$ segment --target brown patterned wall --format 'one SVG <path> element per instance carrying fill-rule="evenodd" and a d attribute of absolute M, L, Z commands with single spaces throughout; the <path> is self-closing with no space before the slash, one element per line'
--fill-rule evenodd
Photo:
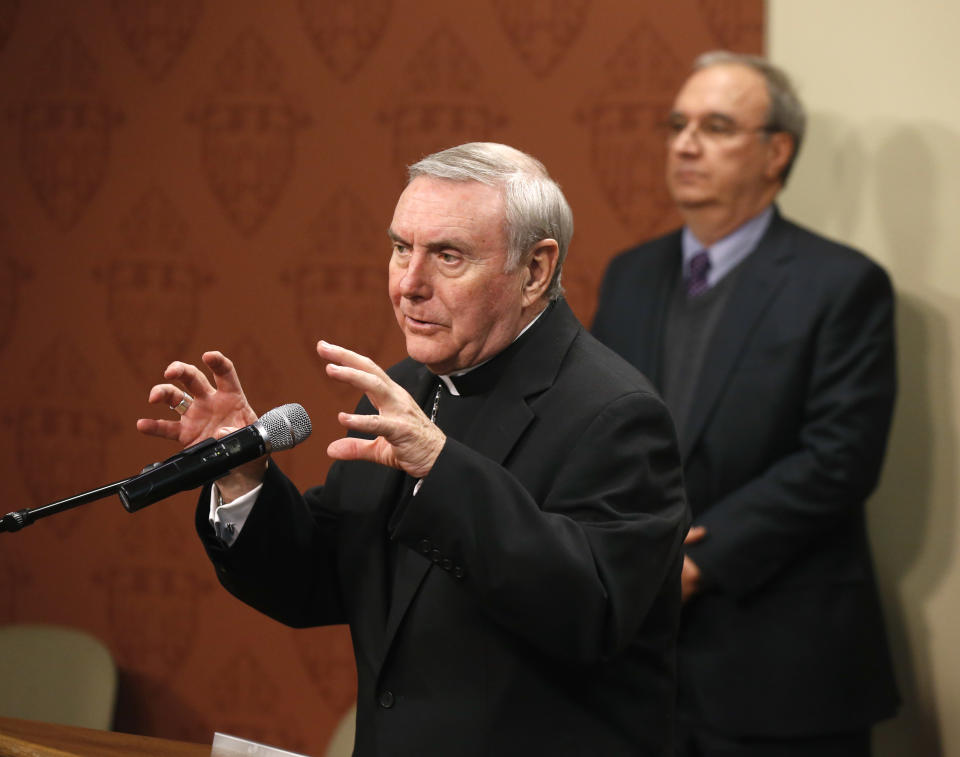
<path fill-rule="evenodd" d="M 504 141 L 540 157 L 568 192 L 578 227 L 565 277 L 569 300 L 580 317 L 589 321 L 604 264 L 615 251 L 676 224 L 662 185 L 662 145 L 654 130 L 694 54 L 717 46 L 757 52 L 762 46 L 762 0 L 482 0 L 472 3 L 425 0 L 0 0 L 0 348 L 3 512 L 41 505 L 130 475 L 173 450 L 135 433 L 134 419 L 148 412 L 146 393 L 172 358 L 198 359 L 204 349 L 220 348 L 236 359 L 249 396 L 261 412 L 289 400 L 302 402 L 314 420 L 314 440 L 283 455 L 282 465 L 305 487 L 326 472 L 325 444 L 340 433 L 334 414 L 357 399 L 326 382 L 312 346 L 320 337 L 361 350 L 387 365 L 403 355 L 385 293 L 386 229 L 407 163 L 435 149 L 470 140 Z M 118 729 L 209 743 L 215 729 L 318 755 L 355 693 L 349 637 L 342 627 L 294 632 L 254 613 L 220 589 L 192 531 L 193 495 L 184 494 L 130 516 L 114 497 L 45 519 L 16 534 L 0 534 L 0 621 L 46 621 L 84 626 L 107 641 L 122 668 Z"/>

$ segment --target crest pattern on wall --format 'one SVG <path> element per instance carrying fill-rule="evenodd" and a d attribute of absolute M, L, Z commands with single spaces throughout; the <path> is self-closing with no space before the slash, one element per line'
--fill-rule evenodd
<path fill-rule="evenodd" d="M 71 230 L 94 198 L 106 176 L 113 131 L 123 120 L 122 112 L 114 107 L 99 87 L 100 67 L 93 55 L 76 32 L 68 28 L 57 33 L 47 45 L 33 67 L 29 91 L 16 113 L 19 136 L 21 163 L 28 182 L 41 206 L 56 227 L 62 231 Z"/>
<path fill-rule="evenodd" d="M 460 32 L 442 23 L 417 42 L 415 49 L 408 53 L 396 88 L 395 101 L 384 109 L 380 118 L 390 133 L 393 145 L 393 157 L 399 168 L 439 149 L 469 141 L 495 141 L 496 134 L 505 126 L 507 120 L 502 104 L 496 103 L 495 86 L 485 81 L 482 62 L 471 53 L 471 46 L 465 42 Z"/>
<path fill-rule="evenodd" d="M 307 34 L 324 62 L 332 73 L 342 81 L 348 81 L 364 66 L 387 31 L 393 3 L 388 0 L 299 0 L 299 8 Z"/>
<path fill-rule="evenodd" d="M 121 37 L 138 63 L 155 82 L 162 79 L 176 62 L 195 34 L 203 8 L 203 0 L 112 0 L 112 10 L 116 18 Z"/>
<path fill-rule="evenodd" d="M 198 363 L 203 350 L 218 348 L 234 360 L 251 403 L 260 412 L 292 400 L 309 408 L 314 437 L 275 461 L 303 488 L 320 483 L 329 464 L 325 446 L 342 432 L 336 412 L 352 409 L 358 395 L 327 378 L 314 347 L 321 338 L 361 352 L 387 366 L 403 356 L 403 344 L 386 291 L 390 244 L 386 233 L 408 164 L 433 151 L 470 140 L 504 141 L 541 158 L 571 200 L 577 228 L 563 277 L 573 310 L 589 324 L 601 273 L 614 253 L 677 223 L 663 186 L 661 122 L 694 56 L 710 48 L 762 50 L 763 0 L 546 0 L 452 3 L 442 0 L 96 0 L 0 0 L 0 169 L 0 364 L 7 402 L 0 415 L 12 451 L 0 459 L 10 510 L 40 505 L 124 478 L 176 452 L 176 444 L 136 434 L 139 417 L 177 420 L 174 411 L 146 400 L 172 359 Z M 204 742 L 217 729 L 298 752 L 322 755 L 331 731 L 357 695 L 352 652 L 346 628 L 290 630 L 240 604 L 220 587 L 194 532 L 195 493 L 183 493 L 131 515 L 114 499 L 40 520 L 17 534 L 0 534 L 0 577 L 11 590 L 0 594 L 0 622 L 58 622 L 87 628 L 105 639 L 122 668 L 117 730 Z"/>
<path fill-rule="evenodd" d="M 591 7 L 591 0 L 541 0 L 519 3 L 512 0 L 491 0 L 500 18 L 507 36 L 523 60 L 539 77 L 547 76 L 573 45 L 585 26 L 587 15 Z"/>
<path fill-rule="evenodd" d="M 603 195 L 621 222 L 639 237 L 652 235 L 671 211 L 672 205 L 664 187 L 662 153 L 665 145 L 661 126 L 685 68 L 650 24 L 640 24 L 621 40 L 603 67 L 604 80 L 601 88 L 590 96 L 579 112 L 580 119 L 589 129 L 593 167 Z"/>
<path fill-rule="evenodd" d="M 297 132 L 309 123 L 308 115 L 282 90 L 283 70 L 279 59 L 257 31 L 246 30 L 234 42 L 217 64 L 215 74 L 217 90 L 205 97 L 188 117 L 200 130 L 202 163 L 210 188 L 230 220 L 245 237 L 254 234 L 276 205 L 294 167 Z"/>
<path fill-rule="evenodd" d="M 380 359 L 386 338 L 394 331 L 392 310 L 386 293 L 386 260 L 389 247 L 385 233 L 358 196 L 346 187 L 335 192 L 329 197 L 304 237 L 308 243 L 295 268 L 284 278 L 292 289 L 298 331 L 308 353 L 314 356 L 318 339 L 344 346 L 375 359 Z M 355 390 L 333 382 L 331 391 L 353 394 Z"/>
<path fill-rule="evenodd" d="M 188 250 L 186 221 L 164 191 L 154 188 L 144 193 L 127 212 L 120 226 L 121 241 L 118 252 L 97 271 L 97 277 L 104 284 L 109 329 L 119 351 L 135 374 L 144 381 L 157 376 L 160 369 L 179 355 L 184 355 L 195 334 L 202 293 L 212 283 L 212 275 Z"/>

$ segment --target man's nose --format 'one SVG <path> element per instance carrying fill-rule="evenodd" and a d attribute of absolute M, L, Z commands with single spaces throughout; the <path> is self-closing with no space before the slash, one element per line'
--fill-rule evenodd
<path fill-rule="evenodd" d="M 691 121 L 686 124 L 684 128 L 673 136 L 670 141 L 670 151 L 683 154 L 689 154 L 698 152 L 701 147 L 701 134 L 699 128 L 699 124 L 695 121 Z"/>
<path fill-rule="evenodd" d="M 429 295 L 431 278 L 429 267 L 429 255 L 422 251 L 415 251 L 410 254 L 407 265 L 400 280 L 400 292 L 402 296 L 423 298 Z"/>

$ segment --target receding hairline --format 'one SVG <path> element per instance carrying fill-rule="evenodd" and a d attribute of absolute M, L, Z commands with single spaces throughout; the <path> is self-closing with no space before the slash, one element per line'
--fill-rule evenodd
<path fill-rule="evenodd" d="M 501 230 L 504 236 L 503 242 L 506 246 L 509 242 L 508 225 L 506 211 L 506 201 L 504 184 L 500 182 L 466 178 L 450 178 L 440 177 L 429 174 L 421 174 L 410 179 L 401 194 L 401 198 L 417 179 L 427 180 L 444 185 L 469 185 L 473 184 L 489 188 L 497 199 L 498 207 L 491 210 L 501 222 Z M 474 245 L 465 237 L 453 232 L 438 235 L 436 239 L 432 239 L 427 246 L 430 249 L 448 248 L 466 251 L 474 249 Z M 386 232 L 391 242 L 409 245 L 412 240 L 406 239 L 394 226 L 393 218 Z M 470 215 L 470 220 L 476 217 Z"/>
<path fill-rule="evenodd" d="M 515 269 L 537 241 L 551 239 L 557 242 L 560 253 L 555 273 L 547 292 L 551 300 L 562 296 L 561 271 L 573 233 L 573 215 L 561 188 L 540 160 L 516 148 L 501 143 L 473 142 L 452 147 L 425 157 L 408 167 L 408 185 L 421 176 L 458 181 L 473 181 L 497 189 L 504 203 L 505 230 L 507 234 L 508 266 Z"/>

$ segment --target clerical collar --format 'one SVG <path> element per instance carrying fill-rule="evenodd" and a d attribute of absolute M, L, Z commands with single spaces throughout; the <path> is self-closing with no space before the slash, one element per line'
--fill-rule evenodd
<path fill-rule="evenodd" d="M 555 302 L 550 302 L 517 336 L 509 346 L 484 362 L 452 374 L 438 374 L 438 378 L 442 381 L 451 395 L 458 396 L 482 393 L 494 385 L 508 363 L 507 355 L 520 348 L 520 342 L 530 330 L 548 311 L 552 310 Z"/>

